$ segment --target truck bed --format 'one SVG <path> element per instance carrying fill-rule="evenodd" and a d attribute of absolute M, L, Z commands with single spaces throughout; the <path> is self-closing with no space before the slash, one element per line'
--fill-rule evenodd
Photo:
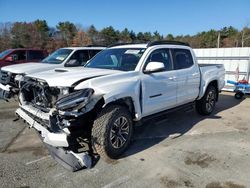
<path fill-rule="evenodd" d="M 223 64 L 198 64 L 201 72 L 202 77 L 201 80 L 202 85 L 206 85 L 207 82 L 210 82 L 210 79 L 213 78 L 214 80 L 218 80 L 218 89 L 221 91 L 225 84 L 224 76 L 225 78 L 225 69 Z"/>

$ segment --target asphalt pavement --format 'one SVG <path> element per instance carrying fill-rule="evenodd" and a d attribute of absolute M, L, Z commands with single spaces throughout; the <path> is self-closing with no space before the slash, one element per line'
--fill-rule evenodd
<path fill-rule="evenodd" d="M 215 111 L 211 116 L 203 117 L 199 115 L 194 111 L 181 111 L 170 114 L 164 117 L 151 120 L 136 128 L 133 141 L 128 150 L 119 160 L 110 161 L 108 163 L 100 159 L 93 168 L 79 171 L 74 173 L 66 170 L 50 157 L 46 149 L 41 142 L 34 130 L 28 128 L 26 124 L 20 120 L 16 122 L 14 113 L 17 103 L 13 101 L 7 103 L 0 100 L 0 187 L 35 187 L 49 187 L 53 188 L 62 187 L 66 188 L 71 187 L 87 188 L 98 187 L 113 188 L 120 187 L 169 187 L 173 188 L 177 187 L 222 188 L 241 188 L 250 187 L 250 98 L 245 98 L 242 100 L 235 100 L 232 93 L 224 92 L 220 94 L 220 98 Z"/>

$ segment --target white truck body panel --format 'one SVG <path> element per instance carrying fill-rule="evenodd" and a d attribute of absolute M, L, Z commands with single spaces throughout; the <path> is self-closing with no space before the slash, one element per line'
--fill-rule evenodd
<path fill-rule="evenodd" d="M 218 93 L 224 86 L 224 76 L 225 74 L 223 65 L 198 65 L 194 53 L 190 47 L 181 45 L 156 45 L 148 46 L 144 44 L 138 44 L 134 45 L 122 45 L 109 48 L 103 51 L 89 62 L 96 62 L 92 68 L 58 68 L 47 71 L 24 76 L 20 83 L 20 96 L 19 94 L 20 107 L 16 112 L 21 118 L 25 120 L 41 134 L 43 142 L 49 145 L 50 151 L 54 151 L 55 155 L 60 155 L 60 162 L 64 157 L 68 164 L 75 165 L 71 158 L 65 157 L 66 153 L 72 153 L 78 161 L 82 161 L 81 166 L 86 166 L 88 160 L 82 160 L 81 156 L 74 154 L 75 143 L 71 141 L 79 138 L 79 133 L 86 132 L 91 135 L 91 140 L 97 137 L 90 134 L 95 130 L 91 126 L 90 130 L 85 127 L 86 123 L 98 120 L 93 118 L 99 118 L 101 127 L 104 121 L 110 121 L 109 125 L 119 126 L 112 116 L 105 116 L 101 113 L 106 110 L 105 113 L 109 115 L 111 107 L 115 110 L 121 108 L 125 111 L 120 117 L 124 118 L 126 111 L 131 120 L 138 122 L 144 118 L 166 110 L 188 104 L 192 104 L 201 98 L 207 100 L 206 105 L 211 102 L 215 103 Z M 212 100 L 208 99 L 208 94 L 205 94 L 209 84 L 211 84 L 210 91 L 213 95 Z M 136 64 L 127 57 L 127 59 L 122 56 L 125 55 L 132 56 L 136 58 Z M 162 61 L 152 60 L 155 54 L 160 54 Z M 105 133 L 101 133 L 102 139 L 110 139 L 109 144 L 112 138 Z M 134 54 L 139 49 L 141 53 L 138 60 L 138 53 Z M 104 67 L 99 67 L 102 62 L 105 62 Z M 115 132 L 113 129 L 107 128 L 108 131 Z M 124 69 L 132 65 L 132 69 Z M 121 69 L 115 70 L 118 66 L 119 64 Z M 177 61 L 177 56 L 181 57 Z M 124 55 L 116 55 L 116 53 Z M 90 139 L 87 135 L 86 139 Z M 125 140 L 124 136 L 121 140 Z M 122 134 L 118 132 L 115 134 Z"/>
<path fill-rule="evenodd" d="M 72 87 L 72 86 L 75 82 L 79 82 L 80 80 L 84 81 L 86 79 L 110 74 L 114 73 L 118 73 L 122 71 L 113 70 L 97 69 L 91 68 L 77 67 L 74 67 L 70 68 L 60 68 L 47 71 L 39 73 L 33 74 L 29 74 L 26 76 L 46 81 L 51 87 Z"/>
<path fill-rule="evenodd" d="M 12 65 L 6 66 L 1 68 L 1 70 L 8 72 L 10 72 L 16 74 L 31 74 L 33 73 L 46 71 L 51 69 L 63 67 L 61 64 L 54 64 L 38 63 L 34 63 L 30 62 L 32 63 L 26 63 L 22 64 Z"/>
<path fill-rule="evenodd" d="M 106 104 L 124 97 L 132 97 L 136 113 L 136 120 L 139 120 L 143 117 L 184 104 L 200 99 L 204 94 L 209 83 L 214 80 L 217 80 L 219 84 L 219 91 L 224 85 L 224 70 L 223 66 L 215 65 L 211 65 L 199 68 L 194 53 L 190 47 L 182 46 L 181 48 L 191 50 L 194 62 L 193 66 L 187 69 L 168 71 L 160 73 L 144 74 L 142 71 L 145 60 L 149 55 L 153 51 L 160 48 L 180 48 L 178 45 L 163 45 L 159 46 L 155 46 L 147 48 L 135 69 L 135 71 L 127 72 L 104 69 L 83 68 L 85 69 L 73 68 L 65 68 L 60 71 L 51 70 L 37 74 L 31 74 L 26 76 L 46 81 L 50 87 L 71 87 L 74 83 L 79 82 L 79 84 L 75 86 L 75 90 L 80 90 L 86 88 L 90 88 L 94 89 L 96 95 L 102 95 Z M 139 95 L 141 89 L 142 95 L 142 101 L 139 101 Z M 143 45 L 136 45 L 136 48 L 145 46 Z M 128 45 L 124 47 L 130 47 L 134 45 Z"/>

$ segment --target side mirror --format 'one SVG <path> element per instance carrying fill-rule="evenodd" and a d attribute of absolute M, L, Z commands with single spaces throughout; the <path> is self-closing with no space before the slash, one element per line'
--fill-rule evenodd
<path fill-rule="evenodd" d="M 144 73 L 149 74 L 149 73 L 160 72 L 165 70 L 165 66 L 164 63 L 160 62 L 149 62 L 146 67 L 144 71 Z"/>

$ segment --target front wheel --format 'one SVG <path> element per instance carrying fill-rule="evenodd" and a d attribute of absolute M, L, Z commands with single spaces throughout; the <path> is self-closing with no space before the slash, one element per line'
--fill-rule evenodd
<path fill-rule="evenodd" d="M 204 115 L 208 115 L 212 113 L 215 107 L 217 95 L 217 91 L 215 87 L 211 85 L 209 85 L 204 95 L 201 99 L 196 101 L 196 109 L 199 114 Z"/>
<path fill-rule="evenodd" d="M 133 130 L 133 124 L 131 115 L 127 108 L 123 106 L 115 105 L 109 105 L 102 110 L 99 114 L 94 122 L 92 130 L 92 142 L 94 148 L 100 156 L 107 160 L 112 159 L 118 158 L 127 148 L 130 142 L 132 136 Z"/>

